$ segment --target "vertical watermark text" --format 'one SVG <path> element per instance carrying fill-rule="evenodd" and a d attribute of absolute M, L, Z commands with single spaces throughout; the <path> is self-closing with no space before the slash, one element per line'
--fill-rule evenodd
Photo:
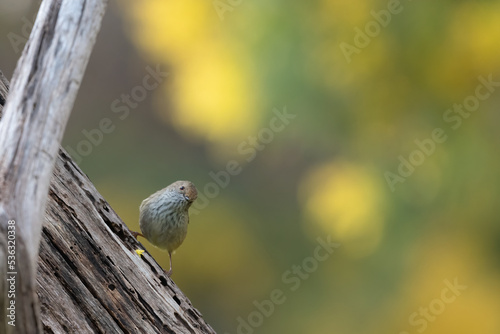
<path fill-rule="evenodd" d="M 8 223 L 7 240 L 8 244 L 7 251 L 8 254 L 7 259 L 7 266 L 8 270 L 6 279 L 7 281 L 7 294 L 8 304 L 7 311 L 8 325 L 15 326 L 16 316 L 16 277 L 17 273 L 16 266 L 16 224 L 15 220 L 9 220 Z"/>

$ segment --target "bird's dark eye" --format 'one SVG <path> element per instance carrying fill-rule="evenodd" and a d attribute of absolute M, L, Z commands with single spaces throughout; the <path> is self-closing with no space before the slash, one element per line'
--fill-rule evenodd
<path fill-rule="evenodd" d="M 184 190 L 185 188 L 186 187 L 182 186 L 181 185 L 180 190 Z"/>

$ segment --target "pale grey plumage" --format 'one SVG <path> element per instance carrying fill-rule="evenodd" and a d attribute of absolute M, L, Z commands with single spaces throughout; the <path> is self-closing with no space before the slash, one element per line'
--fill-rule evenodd
<path fill-rule="evenodd" d="M 170 275 L 172 271 L 171 253 L 180 246 L 186 237 L 189 220 L 188 209 L 197 197 L 197 190 L 193 183 L 189 181 L 176 181 L 167 187 L 153 194 L 143 201 L 140 206 L 140 219 L 139 223 L 142 234 L 150 243 L 157 247 L 168 251 L 170 258 L 170 269 L 168 273 Z"/>

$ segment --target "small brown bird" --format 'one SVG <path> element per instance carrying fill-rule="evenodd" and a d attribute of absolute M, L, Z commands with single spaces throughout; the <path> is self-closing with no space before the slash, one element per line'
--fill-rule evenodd
<path fill-rule="evenodd" d="M 161 249 L 167 250 L 169 254 L 170 268 L 167 274 L 170 277 L 172 273 L 172 252 L 180 246 L 186 237 L 189 220 L 188 210 L 197 197 L 197 190 L 193 183 L 189 181 L 176 181 L 167 187 L 153 194 L 143 201 L 140 207 L 140 221 L 139 223 L 142 234 L 137 232 L 131 232 L 136 238 L 140 235 L 147 239 L 153 245 Z"/>

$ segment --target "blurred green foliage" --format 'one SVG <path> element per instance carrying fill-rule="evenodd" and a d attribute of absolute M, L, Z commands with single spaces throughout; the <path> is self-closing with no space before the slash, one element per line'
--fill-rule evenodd
<path fill-rule="evenodd" d="M 70 122 L 63 145 L 81 153 L 81 167 L 132 230 L 138 230 L 138 205 L 150 194 L 178 179 L 190 179 L 210 201 L 191 220 L 188 238 L 174 256 L 174 280 L 219 333 L 244 332 L 241 319 L 257 333 L 440 333 L 500 333 L 500 289 L 499 160 L 500 50 L 500 1 L 361 1 L 319 0 L 306 2 L 264 1 L 143 0 L 111 2 Z M 37 8 L 28 6 L 11 9 L 1 6 L 0 36 L 22 35 L 23 24 Z M 0 40 L 1 70 L 10 75 L 19 54 L 8 37 Z M 329 237 L 341 246 L 324 261 L 311 262 L 320 238 Z M 107 117 L 114 127 L 85 152 L 82 142 L 89 140 L 82 131 L 92 132 Z M 170 73 L 153 89 L 142 89 L 149 67 Z M 259 307 L 276 290 L 282 290 L 285 300 L 266 315 Z M 272 131 L 276 109 L 296 116 L 279 131 Z M 213 175 L 227 169 L 228 161 L 236 161 L 241 171 L 216 184 Z M 144 241 L 146 247 L 164 268 L 168 266 L 168 256 Z M 452 295 L 445 282 L 456 280 L 467 288 L 448 303 Z M 438 128 L 447 139 L 429 142 Z M 301 282 L 295 291 L 289 279 L 293 276 Z M 117 112 L 116 106 L 128 106 L 128 113 Z M 400 177 L 392 185 L 387 173 Z M 465 104 L 462 114 L 453 108 Z M 124 95 L 133 101 L 127 105 Z"/>

